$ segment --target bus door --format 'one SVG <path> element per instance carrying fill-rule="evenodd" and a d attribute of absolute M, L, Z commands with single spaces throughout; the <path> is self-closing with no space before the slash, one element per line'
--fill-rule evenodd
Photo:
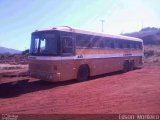
<path fill-rule="evenodd" d="M 74 60 L 75 52 L 75 37 L 71 34 L 61 34 L 61 79 L 62 81 L 65 80 L 73 79 L 75 75 L 75 58 Z"/>

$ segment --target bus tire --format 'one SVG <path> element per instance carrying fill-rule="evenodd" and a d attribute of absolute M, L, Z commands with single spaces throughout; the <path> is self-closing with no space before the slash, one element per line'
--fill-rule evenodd
<path fill-rule="evenodd" d="M 127 60 L 125 60 L 123 66 L 123 71 L 124 73 L 129 71 L 129 61 Z"/>
<path fill-rule="evenodd" d="M 81 82 L 81 81 L 85 81 L 88 80 L 89 76 L 89 69 L 88 65 L 81 65 L 78 70 L 77 75 L 77 80 Z"/>
<path fill-rule="evenodd" d="M 129 67 L 130 65 L 129 70 L 134 70 L 135 65 L 134 64 L 134 60 L 131 60 L 130 63 Z"/>

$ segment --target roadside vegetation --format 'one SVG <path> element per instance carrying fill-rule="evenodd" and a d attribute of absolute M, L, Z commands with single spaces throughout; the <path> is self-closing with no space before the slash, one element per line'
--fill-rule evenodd
<path fill-rule="evenodd" d="M 160 45 L 145 45 L 144 48 L 144 59 L 145 57 L 144 62 L 147 63 L 153 63 L 160 62 Z"/>

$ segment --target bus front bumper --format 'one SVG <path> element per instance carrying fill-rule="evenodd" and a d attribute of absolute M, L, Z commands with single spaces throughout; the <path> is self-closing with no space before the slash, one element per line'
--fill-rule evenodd
<path fill-rule="evenodd" d="M 54 82 L 59 81 L 60 81 L 60 73 L 52 73 L 40 72 L 32 71 L 28 71 L 28 75 L 31 77 L 39 79 L 46 81 Z"/>

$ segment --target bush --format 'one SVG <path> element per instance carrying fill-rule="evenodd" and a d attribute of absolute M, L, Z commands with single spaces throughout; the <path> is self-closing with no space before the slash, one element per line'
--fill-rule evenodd
<path fill-rule="evenodd" d="M 145 50 L 144 53 L 145 57 L 147 57 L 154 56 L 155 52 L 154 54 L 154 50 Z"/>
<path fill-rule="evenodd" d="M 27 49 L 21 53 L 23 54 L 21 55 L 28 55 L 29 53 L 29 49 Z"/>

